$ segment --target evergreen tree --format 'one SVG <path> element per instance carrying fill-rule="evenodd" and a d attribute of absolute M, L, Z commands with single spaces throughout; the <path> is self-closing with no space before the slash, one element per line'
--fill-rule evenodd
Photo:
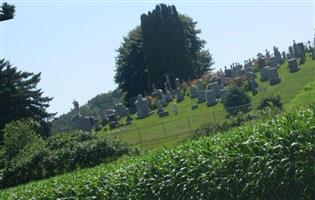
<path fill-rule="evenodd" d="M 162 33 L 167 32 L 175 27 L 167 21 L 172 21 L 171 11 L 165 6 L 157 6 L 156 10 L 160 13 L 159 19 L 164 16 L 163 20 L 159 20 L 155 25 L 149 28 L 146 28 L 147 24 L 143 23 L 141 27 L 137 27 L 129 33 L 127 37 L 125 37 L 121 45 L 117 51 L 115 81 L 123 91 L 127 93 L 126 98 L 128 99 L 144 92 L 150 92 L 152 83 L 155 83 L 157 87 L 163 88 L 163 85 L 156 84 L 156 82 L 149 83 L 148 78 L 154 79 L 158 80 L 160 84 L 164 83 L 164 75 L 170 67 L 164 67 L 167 66 L 172 66 L 174 62 L 172 58 L 177 56 L 178 50 L 170 50 L 172 49 L 164 46 L 172 45 L 176 47 L 176 43 L 172 44 L 173 40 L 169 35 Z M 178 14 L 178 17 L 183 27 L 184 36 L 185 40 L 184 44 L 191 60 L 189 68 L 192 67 L 194 71 L 189 74 L 189 78 L 198 78 L 207 71 L 211 70 L 211 65 L 213 65 L 212 57 L 208 50 L 204 49 L 205 41 L 200 39 L 198 36 L 201 32 L 196 26 L 197 22 L 194 22 L 193 19 L 186 15 Z M 146 42 L 151 46 L 150 51 L 144 51 L 144 38 L 147 37 Z M 151 59 L 150 63 L 160 63 L 157 67 L 149 66 L 146 61 L 149 56 Z M 178 75 L 186 70 L 178 69 L 180 73 L 176 73 L 170 74 L 172 78 L 179 77 Z M 159 43 L 163 43 L 164 47 L 162 48 L 158 45 L 152 45 L 157 39 Z M 150 36 L 143 34 L 142 29 L 144 27 Z M 146 20 L 147 15 L 142 15 L 143 20 Z M 149 12 L 148 15 L 153 16 L 153 12 Z M 181 58 L 177 60 L 185 60 Z M 163 30 L 159 32 L 160 28 Z"/>
<path fill-rule="evenodd" d="M 234 85 L 229 88 L 227 93 L 225 97 L 222 102 L 226 111 L 231 115 L 235 115 L 239 113 L 240 112 L 246 112 L 250 111 L 250 103 L 251 101 L 244 89 L 236 85 Z"/>
<path fill-rule="evenodd" d="M 4 21 L 6 20 L 13 19 L 15 12 L 15 6 L 13 5 L 7 4 L 9 3 L 4 2 L 0 8 L 0 21 Z"/>
<path fill-rule="evenodd" d="M 175 7 L 176 6 L 167 6 L 164 4 L 160 4 L 151 12 L 141 15 L 141 26 L 144 46 L 145 60 L 148 71 L 148 79 L 149 85 L 154 84 L 158 87 L 163 88 L 163 80 L 164 74 L 170 74 L 181 79 L 186 79 L 191 78 L 194 70 L 193 69 L 192 61 L 186 43 L 183 24 L 180 20 L 179 15 Z"/>
<path fill-rule="evenodd" d="M 39 122 L 41 126 L 38 131 L 43 136 L 48 136 L 49 132 L 49 124 L 48 120 L 54 116 L 54 114 L 51 114 L 45 111 L 49 106 L 49 102 L 53 99 L 48 97 L 43 97 L 43 92 L 39 89 L 36 88 L 40 80 L 40 73 L 36 74 L 26 72 L 18 71 L 16 67 L 12 67 L 10 63 L 2 59 L 0 62 L 0 124 L 0 130 L 2 130 L 6 124 L 12 121 L 21 119 L 26 118 L 31 118 Z M 2 135 L 0 138 L 2 141 Z"/>

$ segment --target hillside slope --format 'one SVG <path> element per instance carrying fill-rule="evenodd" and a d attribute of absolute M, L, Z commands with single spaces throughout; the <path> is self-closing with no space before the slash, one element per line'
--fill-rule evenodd
<path fill-rule="evenodd" d="M 131 125 L 126 126 L 113 130 L 103 130 L 99 132 L 100 137 L 108 135 L 115 136 L 128 143 L 137 145 L 142 148 L 149 149 L 156 147 L 175 143 L 192 134 L 194 130 L 200 127 L 203 123 L 214 122 L 223 122 L 226 118 L 227 114 L 222 104 L 220 103 L 211 107 L 207 107 L 205 103 L 199 104 L 199 108 L 195 110 L 191 110 L 191 106 L 196 103 L 196 99 L 191 99 L 186 96 L 184 101 L 177 104 L 179 110 L 179 114 L 173 113 L 172 104 L 175 102 L 171 102 L 165 109 L 171 114 L 168 117 L 160 118 L 156 113 L 144 119 L 138 120 L 134 120 Z M 288 69 L 288 64 L 286 63 L 280 66 L 279 72 L 282 80 L 280 84 L 276 85 L 270 86 L 268 82 L 261 82 L 258 75 L 257 80 L 260 90 L 258 94 L 254 96 L 251 95 L 252 103 L 252 108 L 256 109 L 262 99 L 272 95 L 280 95 L 284 103 L 284 109 L 289 111 L 289 105 L 295 103 L 290 101 L 297 95 L 301 93 L 310 82 L 314 81 L 315 73 L 315 61 L 313 61 L 308 54 L 305 64 L 301 66 L 301 70 L 295 73 L 290 73 Z M 124 122 L 125 118 L 121 120 Z"/>

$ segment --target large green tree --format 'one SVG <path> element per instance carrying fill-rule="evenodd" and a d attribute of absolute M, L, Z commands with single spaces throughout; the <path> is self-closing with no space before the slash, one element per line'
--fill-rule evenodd
<path fill-rule="evenodd" d="M 186 79 L 191 78 L 193 71 L 192 59 L 186 44 L 186 38 L 184 32 L 184 27 L 175 6 L 168 6 L 164 4 L 161 4 L 156 6 L 153 11 L 141 16 L 141 25 L 145 56 L 145 60 L 148 71 L 148 81 L 150 85 L 154 83 L 157 87 L 163 87 L 163 79 L 161 79 L 166 73 L 180 78 L 181 79 Z"/>
<path fill-rule="evenodd" d="M 156 60 L 161 61 L 163 57 L 161 54 L 165 51 L 172 56 L 176 57 L 177 53 L 176 49 L 172 50 L 166 46 L 173 45 L 177 46 L 169 40 L 169 36 L 163 36 L 163 34 L 156 34 L 155 27 L 151 27 L 150 33 L 155 37 L 163 37 L 165 49 L 156 50 L 157 46 L 152 46 L 153 52 L 148 52 L 144 50 L 144 43 L 142 31 L 142 27 L 139 26 L 134 29 L 124 38 L 122 43 L 118 50 L 117 49 L 118 54 L 116 58 L 116 68 L 115 81 L 122 90 L 127 93 L 126 97 L 128 98 L 136 96 L 141 93 L 146 92 L 150 92 L 151 88 L 151 84 L 148 80 L 149 73 L 155 75 L 155 77 L 159 83 L 153 82 L 158 87 L 164 88 L 160 85 L 164 82 L 164 74 L 168 73 L 165 67 L 159 67 L 155 65 L 150 67 L 147 63 L 148 58 L 147 53 Z M 178 17 L 183 27 L 184 39 L 184 46 L 188 53 L 187 57 L 191 60 L 189 68 L 192 67 L 193 71 L 189 74 L 188 73 L 189 78 L 198 78 L 205 72 L 211 70 L 211 66 L 213 65 L 213 60 L 211 55 L 208 50 L 204 49 L 206 41 L 202 40 L 198 36 L 202 31 L 196 28 L 196 23 L 191 17 L 182 14 L 178 14 Z M 168 25 L 165 21 L 160 27 L 164 27 L 165 31 L 173 29 L 173 26 Z M 178 72 L 171 74 L 172 78 L 179 77 L 183 70 L 180 67 Z M 165 64 L 160 66 L 170 66 L 172 59 L 164 59 Z M 172 18 L 168 18 L 163 21 L 170 20 Z M 181 58 L 177 60 L 185 60 Z M 168 58 L 166 55 L 164 58 Z"/>
<path fill-rule="evenodd" d="M 40 125 L 39 133 L 46 137 L 49 133 L 49 119 L 55 115 L 53 114 L 49 113 L 45 110 L 49 107 L 49 102 L 53 99 L 48 97 L 44 97 L 41 89 L 37 89 L 37 85 L 40 80 L 40 73 L 36 74 L 25 72 L 19 71 L 16 67 L 12 67 L 9 62 L 2 59 L 0 62 L 0 131 L 4 128 L 5 124 L 15 120 L 26 118 L 31 118 L 39 122 L 41 126 Z"/>
<path fill-rule="evenodd" d="M 13 18 L 15 13 L 15 6 L 13 5 L 7 4 L 9 3 L 4 2 L 0 7 L 0 21 L 3 21 L 8 20 Z"/>

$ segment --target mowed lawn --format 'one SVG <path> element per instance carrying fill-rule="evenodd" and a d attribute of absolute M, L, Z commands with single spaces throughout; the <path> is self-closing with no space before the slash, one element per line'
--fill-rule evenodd
<path fill-rule="evenodd" d="M 131 125 L 112 130 L 101 130 L 99 133 L 100 136 L 115 136 L 128 143 L 139 147 L 143 149 L 151 149 L 160 146 L 167 146 L 181 141 L 191 135 L 195 129 L 199 128 L 203 124 L 207 122 L 221 122 L 226 119 L 227 113 L 224 109 L 223 105 L 219 102 L 215 106 L 209 107 L 205 103 L 199 104 L 199 108 L 195 110 L 190 109 L 192 105 L 198 101 L 185 96 L 185 100 L 180 103 L 176 103 L 179 110 L 179 114 L 173 113 L 172 106 L 175 101 L 169 103 L 169 105 L 165 108 L 170 114 L 168 117 L 160 118 L 156 113 L 156 111 L 149 117 L 140 120 L 134 119 Z M 299 102 L 299 104 L 303 104 L 303 99 L 293 100 L 297 95 L 303 92 L 306 86 L 315 80 L 315 62 L 309 57 L 307 57 L 306 63 L 301 66 L 301 70 L 295 73 L 289 73 L 287 63 L 284 63 L 279 70 L 280 76 L 282 80 L 280 84 L 272 86 L 270 86 L 268 82 L 261 82 L 258 75 L 257 80 L 259 84 L 260 90 L 258 94 L 254 96 L 250 95 L 252 102 L 252 107 L 255 109 L 259 104 L 262 99 L 271 95 L 280 95 L 285 104 L 284 107 L 287 110 L 292 107 L 291 102 L 294 103 Z M 313 100 L 308 98 L 308 104 Z"/>

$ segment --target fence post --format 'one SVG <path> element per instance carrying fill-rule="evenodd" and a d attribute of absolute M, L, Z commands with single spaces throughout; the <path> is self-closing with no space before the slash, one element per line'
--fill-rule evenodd
<path fill-rule="evenodd" d="M 189 128 L 189 131 L 192 135 L 192 130 L 191 126 L 190 119 L 191 118 L 187 117 L 187 120 Z"/>
<path fill-rule="evenodd" d="M 166 136 L 166 131 L 165 127 L 165 123 L 164 120 L 162 124 L 164 133 L 164 139 Z"/>
<path fill-rule="evenodd" d="M 140 144 L 142 143 L 142 139 L 141 135 L 140 128 L 138 128 L 138 133 Z"/>

